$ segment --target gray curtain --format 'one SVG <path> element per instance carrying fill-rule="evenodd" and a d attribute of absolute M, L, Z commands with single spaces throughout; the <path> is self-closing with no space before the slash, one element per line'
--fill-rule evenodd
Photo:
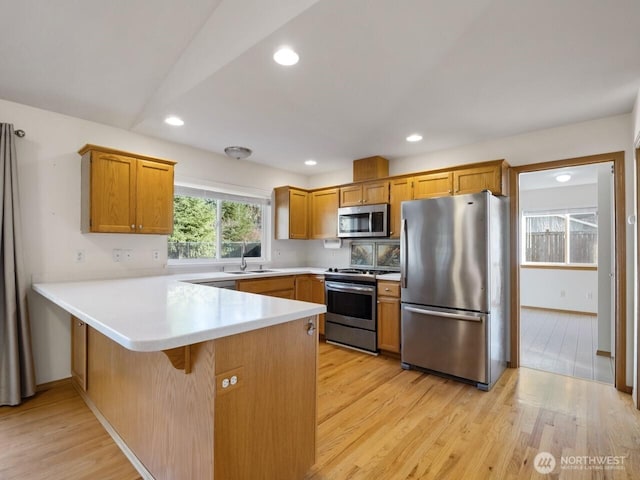
<path fill-rule="evenodd" d="M 18 405 L 24 398 L 35 394 L 35 380 L 30 331 L 26 300 L 27 286 L 23 264 L 21 220 L 19 205 L 16 150 L 13 125 L 0 122 L 0 265 L 2 269 L 0 273 L 0 405 Z"/>

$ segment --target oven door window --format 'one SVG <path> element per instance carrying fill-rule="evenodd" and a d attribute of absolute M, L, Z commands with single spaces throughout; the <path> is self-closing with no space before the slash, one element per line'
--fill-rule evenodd
<path fill-rule="evenodd" d="M 327 290 L 327 311 L 339 315 L 371 321 L 373 320 L 373 303 L 372 296 L 355 293 Z"/>
<path fill-rule="evenodd" d="M 352 213 L 354 214 L 342 215 L 339 216 L 339 229 L 340 233 L 356 233 L 369 232 L 369 223 L 370 213 Z"/>

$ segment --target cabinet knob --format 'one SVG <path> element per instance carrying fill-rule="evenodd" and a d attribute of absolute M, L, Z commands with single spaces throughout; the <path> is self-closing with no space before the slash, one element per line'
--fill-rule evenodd
<path fill-rule="evenodd" d="M 84 325 L 82 321 L 81 323 L 79 320 L 78 325 L 78 327 L 82 327 Z"/>
<path fill-rule="evenodd" d="M 309 336 L 313 336 L 316 330 L 315 326 L 312 320 L 309 320 L 309 322 L 307 326 L 307 333 Z"/>
<path fill-rule="evenodd" d="M 135 224 L 132 224 L 131 227 L 132 230 L 135 230 Z"/>
<path fill-rule="evenodd" d="M 388 288 L 383 289 L 386 291 L 390 291 L 390 289 Z"/>
<path fill-rule="evenodd" d="M 143 225 L 139 225 L 139 229 L 142 230 L 143 229 Z"/>

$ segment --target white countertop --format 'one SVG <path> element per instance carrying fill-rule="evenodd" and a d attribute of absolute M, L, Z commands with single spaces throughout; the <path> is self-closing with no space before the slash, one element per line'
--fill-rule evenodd
<path fill-rule="evenodd" d="M 246 274 L 236 275 L 222 272 L 187 274 L 108 280 L 33 284 L 33 289 L 54 303 L 129 350 L 146 352 L 163 350 L 245 332 L 327 312 L 324 305 L 277 298 L 187 283 L 278 276 L 311 273 L 324 273 L 324 269 L 301 268 L 297 269 L 282 269 L 266 274 Z"/>
<path fill-rule="evenodd" d="M 400 281 L 400 273 L 390 273 L 388 274 L 376 275 L 376 279 L 378 280 L 399 281 Z"/>

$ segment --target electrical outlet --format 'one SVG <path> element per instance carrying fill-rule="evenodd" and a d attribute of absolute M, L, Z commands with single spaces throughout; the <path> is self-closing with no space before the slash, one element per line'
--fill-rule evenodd
<path fill-rule="evenodd" d="M 586 296 L 588 300 L 592 300 L 593 298 L 593 292 L 588 292 L 586 295 Z"/>
<path fill-rule="evenodd" d="M 129 249 L 125 249 L 124 251 L 123 249 L 123 261 L 128 262 L 132 260 L 133 258 L 133 250 Z"/>
<path fill-rule="evenodd" d="M 85 260 L 85 251 L 83 250 L 77 250 L 75 254 L 75 262 L 78 263 L 83 263 Z"/>
<path fill-rule="evenodd" d="M 274 251 L 274 255 L 277 256 L 281 256 L 281 250 L 277 249 Z"/>
<path fill-rule="evenodd" d="M 152 250 L 152 259 L 155 261 L 159 261 L 160 259 L 160 254 L 159 250 Z"/>
<path fill-rule="evenodd" d="M 120 249 L 113 249 L 112 252 L 112 258 L 114 262 L 121 262 L 122 260 L 122 250 Z"/>
<path fill-rule="evenodd" d="M 566 292 L 565 290 L 561 290 L 560 293 L 560 297 L 562 298 L 566 297 Z"/>

